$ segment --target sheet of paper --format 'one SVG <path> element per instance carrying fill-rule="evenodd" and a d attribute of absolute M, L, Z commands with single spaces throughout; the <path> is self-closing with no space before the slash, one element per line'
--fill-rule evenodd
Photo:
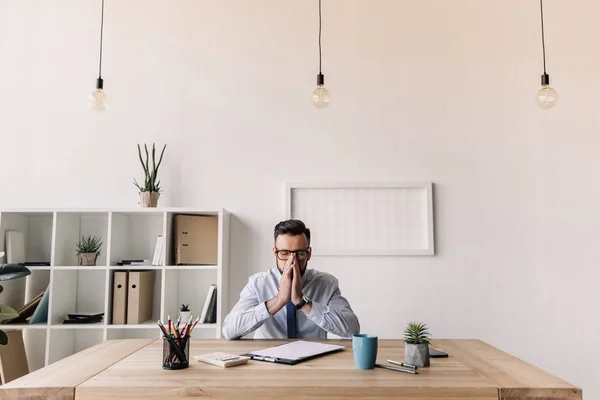
<path fill-rule="evenodd" d="M 293 360 L 297 360 L 303 358 L 320 354 L 344 348 L 344 346 L 311 342 L 303 341 L 295 341 L 286 344 L 269 348 L 253 351 L 250 354 Z"/>

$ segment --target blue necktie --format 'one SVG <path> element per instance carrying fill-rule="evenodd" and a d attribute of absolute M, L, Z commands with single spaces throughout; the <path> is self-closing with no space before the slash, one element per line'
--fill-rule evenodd
<path fill-rule="evenodd" d="M 286 304 L 287 320 L 287 328 L 288 338 L 296 338 L 296 314 L 295 305 L 290 301 Z"/>

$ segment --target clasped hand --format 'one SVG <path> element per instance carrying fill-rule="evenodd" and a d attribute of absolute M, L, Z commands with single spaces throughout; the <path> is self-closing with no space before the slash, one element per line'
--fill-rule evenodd
<path fill-rule="evenodd" d="M 280 280 L 280 288 L 278 297 L 281 303 L 284 304 L 291 300 L 293 304 L 298 304 L 302 298 L 302 279 L 298 262 L 295 253 L 293 253 L 287 261 L 283 269 L 282 276 Z"/>

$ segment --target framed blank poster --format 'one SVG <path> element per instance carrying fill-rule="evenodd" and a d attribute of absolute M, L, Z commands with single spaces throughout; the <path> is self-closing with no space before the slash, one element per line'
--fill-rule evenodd
<path fill-rule="evenodd" d="M 311 244 L 314 256 L 327 255 L 434 255 L 432 183 L 407 184 L 369 184 L 351 185 L 329 184 L 286 184 L 287 218 L 302 220 L 311 231 Z"/>

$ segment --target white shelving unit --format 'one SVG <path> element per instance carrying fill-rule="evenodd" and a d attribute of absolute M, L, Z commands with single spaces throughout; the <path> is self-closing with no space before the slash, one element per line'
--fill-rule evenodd
<path fill-rule="evenodd" d="M 168 315 L 176 321 L 181 303 L 189 304 L 194 317 L 200 316 L 210 284 L 217 284 L 217 322 L 213 324 L 197 324 L 192 337 L 221 338 L 222 321 L 228 309 L 229 288 L 229 228 L 230 214 L 226 209 L 208 210 L 173 208 L 152 208 L 148 209 L 105 209 L 83 210 L 52 209 L 38 210 L 0 210 L 0 251 L 5 251 L 5 232 L 10 229 L 24 232 L 27 262 L 49 261 L 51 266 L 30 266 L 32 274 L 24 278 L 1 282 L 5 289 L 0 295 L 0 303 L 18 309 L 49 286 L 49 307 L 47 324 L 0 324 L 3 330 L 22 330 L 30 371 L 36 370 L 89 347 L 109 339 L 160 337 L 157 320 L 167 321 Z M 173 265 L 174 254 L 173 241 L 173 219 L 177 214 L 214 216 L 218 218 L 218 263 L 214 265 Z M 156 270 L 152 311 L 152 319 L 140 324 L 111 325 L 113 274 L 115 270 Z M 76 244 L 84 234 L 102 237 L 103 245 L 95 267 L 77 265 Z M 122 259 L 153 259 L 158 234 L 167 237 L 165 251 L 166 266 L 117 266 Z M 68 313 L 97 313 L 104 312 L 103 322 L 95 324 L 62 324 Z"/>

